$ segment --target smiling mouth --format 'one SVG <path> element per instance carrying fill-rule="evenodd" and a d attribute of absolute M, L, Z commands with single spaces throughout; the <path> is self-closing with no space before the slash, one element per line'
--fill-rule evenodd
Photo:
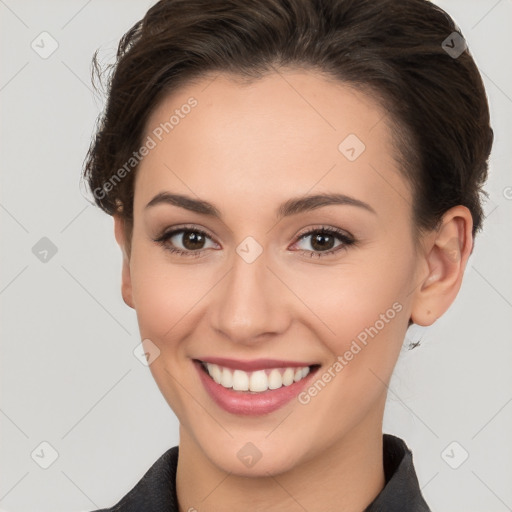
<path fill-rule="evenodd" d="M 304 379 L 308 374 L 316 372 L 320 365 L 314 364 L 309 366 L 295 367 L 267 368 L 249 372 L 243 370 L 230 368 L 216 364 L 195 360 L 200 365 L 202 370 L 213 380 L 218 384 L 227 389 L 231 389 L 235 391 L 258 393 L 274 390 L 289 386 Z"/>

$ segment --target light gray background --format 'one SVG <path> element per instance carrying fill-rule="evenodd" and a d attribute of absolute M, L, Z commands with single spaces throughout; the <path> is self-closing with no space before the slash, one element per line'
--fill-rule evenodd
<path fill-rule="evenodd" d="M 115 504 L 165 450 L 178 443 L 178 423 L 146 368 L 132 353 L 140 341 L 134 312 L 123 303 L 120 293 L 121 254 L 114 240 L 112 219 L 87 202 L 79 182 L 82 164 L 102 101 L 92 95 L 89 77 L 92 52 L 102 46 L 102 60 L 112 60 L 119 37 L 155 2 L 147 0 L 70 1 L 0 0 L 1 67 L 0 72 L 1 130 L 1 185 L 0 208 L 2 255 L 0 270 L 1 332 L 1 457 L 0 508 L 11 511 L 83 511 Z M 420 485 L 434 512 L 499 512 L 512 510 L 512 345 L 511 340 L 512 314 L 511 229 L 512 212 L 511 137 L 512 131 L 511 0 L 437 1 L 457 21 L 481 70 L 487 88 L 496 140 L 491 159 L 485 229 L 477 238 L 460 294 L 448 312 L 430 329 L 411 329 L 409 337 L 424 336 L 420 347 L 409 352 L 405 347 L 391 383 L 383 430 L 403 437 L 413 452 Z M 45 60 L 31 48 L 31 43 L 42 31 L 48 31 L 60 47 Z M 46 440 L 59 454 L 48 470 L 40 467 L 30 455 Z M 57 253 L 45 263 L 36 258 L 31 249 L 44 236 L 57 246 Z M 459 444 L 447 453 L 457 462 L 466 450 L 470 457 L 457 469 L 450 468 L 441 453 L 453 440 Z"/>

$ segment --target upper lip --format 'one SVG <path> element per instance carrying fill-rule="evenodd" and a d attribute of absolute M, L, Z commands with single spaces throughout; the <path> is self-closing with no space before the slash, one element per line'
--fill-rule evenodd
<path fill-rule="evenodd" d="M 315 363 L 302 362 L 270 359 L 238 360 L 234 359 L 215 357 L 207 357 L 196 360 L 206 363 L 214 364 L 225 367 L 247 371 L 254 371 L 273 368 L 294 367 L 308 367 L 314 365 Z"/>

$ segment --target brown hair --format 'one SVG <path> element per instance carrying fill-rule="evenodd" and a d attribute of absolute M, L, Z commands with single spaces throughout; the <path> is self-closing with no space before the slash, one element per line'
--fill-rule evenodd
<path fill-rule="evenodd" d="M 130 242 L 133 219 L 133 190 L 136 164 L 131 172 L 117 173 L 141 145 L 147 119 L 163 97 L 188 82 L 209 72 L 227 72 L 249 80 L 286 66 L 312 69 L 377 97 L 395 125 L 394 138 L 401 170 L 412 186 L 415 228 L 432 229 L 438 226 L 444 212 L 456 205 L 468 206 L 473 218 L 473 236 L 481 228 L 483 213 L 480 194 L 488 195 L 481 189 L 487 177 L 488 161 L 493 139 L 484 85 L 475 63 L 467 49 L 458 55 L 449 50 L 465 43 L 453 20 L 440 8 L 426 0 L 160 0 L 121 39 L 108 83 L 108 96 L 105 109 L 98 118 L 96 135 L 92 141 L 84 165 L 84 176 L 98 206 L 111 215 L 118 213 L 125 217 Z M 95 73 L 102 80 L 96 51 L 93 58 L 93 86 Z"/>

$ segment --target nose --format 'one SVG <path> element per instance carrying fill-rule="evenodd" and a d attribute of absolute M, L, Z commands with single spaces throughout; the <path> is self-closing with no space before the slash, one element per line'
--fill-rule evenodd
<path fill-rule="evenodd" d="M 272 268 L 264 250 L 257 259 L 249 263 L 235 252 L 232 266 L 218 286 L 218 293 L 211 318 L 213 327 L 219 334 L 224 336 L 234 343 L 249 345 L 253 345 L 285 332 L 291 320 L 293 306 L 289 303 L 291 294 Z"/>

